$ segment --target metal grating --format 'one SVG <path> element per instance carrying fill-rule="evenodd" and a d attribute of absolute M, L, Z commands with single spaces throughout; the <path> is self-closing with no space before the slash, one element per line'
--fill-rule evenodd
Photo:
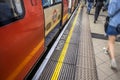
<path fill-rule="evenodd" d="M 69 31 L 67 28 L 64 33 L 64 35 L 68 35 Z"/>
<path fill-rule="evenodd" d="M 60 40 L 56 48 L 56 50 L 60 50 L 61 51 L 64 46 L 65 40 Z"/>
<path fill-rule="evenodd" d="M 79 42 L 80 36 L 79 38 L 80 33 L 73 33 L 71 38 L 70 43 L 77 44 L 75 45 L 79 44 Z"/>
<path fill-rule="evenodd" d="M 63 64 L 60 75 L 59 74 L 59 79 L 57 80 L 74 80 L 75 72 L 75 65 L 65 64 Z"/>
<path fill-rule="evenodd" d="M 69 44 L 69 47 L 65 57 L 64 62 L 65 63 L 73 65 L 76 65 L 77 53 L 78 46 L 74 44 Z"/>
<path fill-rule="evenodd" d="M 54 61 L 58 61 L 61 51 L 59 50 L 55 50 L 50 58 L 50 60 Z"/>
<path fill-rule="evenodd" d="M 66 34 L 62 35 L 61 39 L 63 40 L 67 40 L 66 39 L 68 35 L 64 35 Z"/>
<path fill-rule="evenodd" d="M 46 68 L 45 66 L 45 71 L 44 69 L 39 79 L 40 80 L 50 80 L 52 75 L 55 68 L 55 66 L 57 62 L 53 61 L 49 61 L 47 64 Z"/>

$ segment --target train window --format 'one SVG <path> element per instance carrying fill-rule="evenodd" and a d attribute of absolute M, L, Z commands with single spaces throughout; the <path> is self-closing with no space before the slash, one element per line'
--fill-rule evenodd
<path fill-rule="evenodd" d="M 21 0 L 13 0 L 13 2 L 15 9 L 16 13 L 18 16 L 23 14 L 23 8 L 22 10 Z"/>
<path fill-rule="evenodd" d="M 52 0 L 42 0 L 43 7 L 48 6 L 49 6 L 53 3 Z"/>
<path fill-rule="evenodd" d="M 61 0 L 55 0 L 55 3 L 63 1 Z"/>
<path fill-rule="evenodd" d="M 2 26 L 6 24 L 10 23 L 23 17 L 24 12 L 22 2 L 22 0 L 0 0 L 0 26 Z"/>

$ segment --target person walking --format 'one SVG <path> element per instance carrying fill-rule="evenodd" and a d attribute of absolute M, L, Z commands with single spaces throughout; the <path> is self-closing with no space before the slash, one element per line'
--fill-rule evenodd
<path fill-rule="evenodd" d="M 89 15 L 94 2 L 94 0 L 88 0 L 87 12 Z"/>
<path fill-rule="evenodd" d="M 96 1 L 96 5 L 94 18 L 94 22 L 95 24 L 97 20 L 100 12 L 103 5 L 103 1 L 105 0 L 96 0 L 95 3 Z"/>
<path fill-rule="evenodd" d="M 108 44 L 106 50 L 107 53 L 110 53 L 111 61 L 111 68 L 117 69 L 117 66 L 115 58 L 115 43 L 116 37 L 119 33 L 120 35 L 120 32 L 117 32 L 116 28 L 119 24 L 120 26 L 120 19 L 119 21 L 120 17 L 120 2 L 119 4 L 120 1 L 118 0 L 110 0 L 110 2 L 108 8 L 108 15 L 110 18 L 108 27 L 106 33 L 108 36 Z"/>
<path fill-rule="evenodd" d="M 107 11 L 108 9 L 109 1 L 111 0 L 106 0 L 104 4 L 103 11 Z"/>

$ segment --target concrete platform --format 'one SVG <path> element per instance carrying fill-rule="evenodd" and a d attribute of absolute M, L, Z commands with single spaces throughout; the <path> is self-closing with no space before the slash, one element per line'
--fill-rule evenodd
<path fill-rule="evenodd" d="M 115 44 L 115 54 L 118 66 L 118 70 L 117 72 L 111 69 L 110 64 L 110 59 L 109 55 L 104 54 L 103 51 L 103 46 L 104 48 L 107 44 L 107 38 L 103 35 L 105 35 L 104 30 L 105 17 L 107 16 L 107 12 L 103 12 L 101 11 L 99 18 L 98 16 L 98 20 L 95 25 L 93 22 L 94 20 L 94 11 L 95 13 L 94 9 L 92 9 L 91 14 L 89 16 L 90 25 L 92 37 L 93 37 L 92 39 L 93 43 L 95 56 L 97 68 L 98 78 L 100 80 L 120 80 L 120 40 L 118 40 Z"/>

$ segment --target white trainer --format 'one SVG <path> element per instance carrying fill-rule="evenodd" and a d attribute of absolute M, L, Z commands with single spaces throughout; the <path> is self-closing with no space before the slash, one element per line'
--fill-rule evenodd
<path fill-rule="evenodd" d="M 111 68 L 116 69 L 117 69 L 117 64 L 115 59 L 112 59 L 111 62 Z"/>
<path fill-rule="evenodd" d="M 105 54 L 109 54 L 109 52 L 105 46 L 103 49 L 103 51 Z"/>

